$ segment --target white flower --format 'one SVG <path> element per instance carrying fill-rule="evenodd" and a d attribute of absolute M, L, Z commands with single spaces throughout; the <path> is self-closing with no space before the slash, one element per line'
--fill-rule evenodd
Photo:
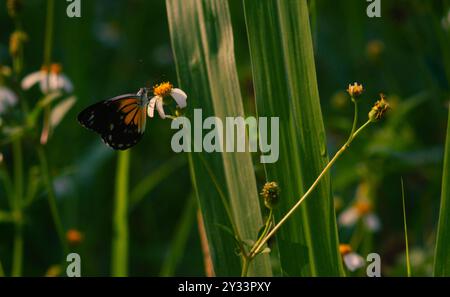
<path fill-rule="evenodd" d="M 368 230 L 375 232 L 381 230 L 381 223 L 377 215 L 372 212 L 372 207 L 370 203 L 366 201 L 362 200 L 363 201 L 356 201 L 353 205 L 342 212 L 338 217 L 338 221 L 341 226 L 348 227 L 354 226 L 358 221 L 361 218 Z"/>
<path fill-rule="evenodd" d="M 340 252 L 340 253 L 343 258 L 344 263 L 349 270 L 353 272 L 354 271 L 364 266 L 365 264 L 364 258 L 355 252 L 353 252 L 351 247 L 347 244 L 340 244 L 339 248 Z"/>
<path fill-rule="evenodd" d="M 13 91 L 6 87 L 2 86 L 0 86 L 0 114 L 4 113 L 8 107 L 14 106 L 18 101 L 18 99 L 16 95 Z"/>
<path fill-rule="evenodd" d="M 352 252 L 343 256 L 343 259 L 346 266 L 352 272 L 364 266 L 364 258 L 359 255 L 359 254 Z"/>
<path fill-rule="evenodd" d="M 72 83 L 68 77 L 62 72 L 62 68 L 60 64 L 51 64 L 50 67 L 43 66 L 40 70 L 32 73 L 28 75 L 23 79 L 21 84 L 22 88 L 26 90 L 30 88 L 37 83 L 39 83 L 41 91 L 45 94 L 58 91 L 63 90 L 68 93 L 73 92 L 73 87 Z"/>
<path fill-rule="evenodd" d="M 155 106 L 161 118 L 164 119 L 166 116 L 163 107 L 163 99 L 168 96 L 171 96 L 176 102 L 179 108 L 184 108 L 188 105 L 186 101 L 187 97 L 186 93 L 180 89 L 174 88 L 172 84 L 168 82 L 164 82 L 154 86 L 153 89 L 154 97 L 149 101 L 147 113 L 148 113 L 148 116 L 152 118 L 154 115 Z"/>

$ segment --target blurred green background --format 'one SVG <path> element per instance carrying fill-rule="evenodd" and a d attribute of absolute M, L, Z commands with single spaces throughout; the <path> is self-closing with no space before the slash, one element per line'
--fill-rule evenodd
<path fill-rule="evenodd" d="M 403 226 L 400 178 L 404 178 L 412 263 L 414 275 L 431 275 L 435 230 L 438 217 L 442 170 L 442 156 L 449 102 L 450 62 L 449 30 L 448 1 L 382 1 L 382 18 L 366 17 L 366 1 L 309 1 L 319 90 L 330 152 L 334 152 L 345 140 L 352 124 L 352 106 L 345 93 L 347 85 L 355 81 L 363 83 L 367 90 L 360 110 L 363 118 L 381 91 L 387 95 L 394 109 L 385 121 L 363 134 L 333 169 L 332 183 L 338 214 L 352 201 L 363 186 L 382 222 L 381 232 L 363 238 L 361 252 L 378 252 L 381 256 L 384 275 L 405 275 Z M 66 13 L 67 1 L 56 1 L 53 61 L 61 63 L 73 83 L 78 101 L 55 131 L 47 146 L 48 155 L 60 212 L 65 229 L 76 229 L 83 233 L 82 243 L 70 249 L 82 255 L 82 275 L 98 276 L 110 274 L 110 265 L 116 153 L 105 146 L 97 135 L 82 128 L 76 121 L 76 114 L 88 105 L 120 94 L 132 92 L 163 79 L 176 83 L 176 78 L 164 1 L 123 0 L 82 1 L 82 18 L 67 18 Z M 192 190 L 186 156 L 175 156 L 170 147 L 171 131 L 170 122 L 156 118 L 149 120 L 143 140 L 131 150 L 130 190 L 161 167 L 174 166 L 170 174 L 129 211 L 130 249 L 129 274 L 133 276 L 157 276 L 168 259 L 169 251 Z M 61 249 L 42 187 L 33 205 L 25 211 L 24 275 L 44 275 L 49 267 L 61 262 Z M 46 3 L 42 0 L 25 1 L 22 14 L 23 28 L 30 38 L 25 45 L 25 74 L 39 69 L 42 65 Z M 255 115 L 250 63 L 242 1 L 230 0 L 238 70 L 247 115 Z M 204 275 L 204 265 L 196 218 L 192 215 L 189 236 L 174 274 L 183 276 Z M 2 0 L 0 8 L 0 64 L 11 65 L 7 43 L 14 27 Z M 11 266 L 13 224 L 0 221 L 0 259 L 7 275 Z M 32 141 L 24 143 L 26 169 L 37 163 Z M 351 240 L 352 231 L 342 227 L 339 231 L 341 242 Z M 1 146 L 5 164 L 10 164 L 10 146 Z M 0 189 L 0 209 L 7 210 L 5 193 L 3 185 Z"/>

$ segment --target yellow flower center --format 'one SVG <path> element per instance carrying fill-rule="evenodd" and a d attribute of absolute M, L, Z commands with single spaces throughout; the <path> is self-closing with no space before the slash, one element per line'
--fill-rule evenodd
<path fill-rule="evenodd" d="M 83 234 L 79 231 L 75 229 L 69 229 L 66 234 L 66 238 L 69 244 L 76 245 L 82 242 L 83 238 Z"/>
<path fill-rule="evenodd" d="M 53 63 L 55 64 L 51 64 L 50 68 L 50 72 L 56 74 L 58 74 L 62 72 L 62 68 L 61 64 L 59 64 Z"/>
<path fill-rule="evenodd" d="M 62 72 L 62 68 L 61 64 L 55 63 L 54 63 L 49 66 L 45 65 L 44 64 L 41 68 L 41 71 L 43 71 L 47 73 L 49 73 L 49 72 L 54 74 L 58 74 Z"/>
<path fill-rule="evenodd" d="M 352 250 L 352 249 L 350 245 L 348 244 L 340 244 L 339 247 L 339 251 L 342 256 L 347 254 L 353 251 Z"/>
<path fill-rule="evenodd" d="M 353 85 L 349 84 L 347 91 L 351 97 L 356 97 L 360 96 L 363 92 L 364 90 L 362 85 L 355 82 Z"/>
<path fill-rule="evenodd" d="M 165 97 L 169 95 L 172 90 L 173 86 L 170 82 L 165 82 L 158 84 L 153 87 L 153 92 L 155 96 Z"/>
<path fill-rule="evenodd" d="M 354 206 L 359 214 L 362 215 L 364 215 L 368 213 L 372 210 L 372 206 L 368 202 L 364 201 L 357 201 Z"/>

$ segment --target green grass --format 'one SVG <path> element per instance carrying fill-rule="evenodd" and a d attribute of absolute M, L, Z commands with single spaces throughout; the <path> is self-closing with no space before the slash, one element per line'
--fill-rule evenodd
<path fill-rule="evenodd" d="M 402 196 L 402 202 L 403 218 L 404 228 L 405 244 L 406 260 L 407 272 L 407 276 L 409 277 L 413 276 L 411 274 L 411 266 L 409 252 L 408 233 L 406 217 L 405 195 L 404 188 L 403 177 L 401 180 Z"/>
<path fill-rule="evenodd" d="M 167 10 L 172 44 L 180 87 L 189 94 L 189 114 L 192 115 L 192 108 L 202 108 L 203 118 L 214 115 L 224 121 L 225 116 L 244 116 L 244 112 L 235 62 L 233 34 L 227 1 L 206 1 L 196 0 L 187 2 L 180 0 L 167 0 Z M 228 226 L 240 240 L 255 239 L 259 229 L 263 225 L 255 176 L 250 154 L 251 153 L 190 153 L 191 175 L 202 212 L 212 257 L 215 273 L 219 276 L 240 274 L 241 266 L 235 252 L 234 239 L 226 233 L 218 226 Z M 268 276 L 272 275 L 268 255 L 263 255 L 251 264 L 249 275 Z"/>
<path fill-rule="evenodd" d="M 450 111 L 448 121 L 446 143 L 445 148 L 442 181 L 442 186 L 440 210 L 437 232 L 435 256 L 434 269 L 434 276 L 450 276 L 450 208 L 449 210 L 450 204 Z"/>
<path fill-rule="evenodd" d="M 277 163 L 266 165 L 267 179 L 279 183 L 281 190 L 281 200 L 275 214 L 277 220 L 292 207 L 300 196 L 307 190 L 328 162 L 325 134 L 317 85 L 311 34 L 306 1 L 244 1 L 246 22 L 249 42 L 258 115 L 268 117 L 280 117 L 280 157 Z M 278 232 L 277 238 L 283 274 L 291 276 L 332 276 L 342 275 L 341 261 L 338 252 L 338 240 L 329 174 L 327 174 L 308 200 Z"/>

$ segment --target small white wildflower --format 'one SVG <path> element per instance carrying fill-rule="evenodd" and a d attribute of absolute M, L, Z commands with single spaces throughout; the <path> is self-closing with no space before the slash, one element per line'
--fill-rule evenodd
<path fill-rule="evenodd" d="M 153 89 L 154 97 L 149 101 L 148 108 L 147 113 L 148 111 L 148 116 L 152 118 L 154 115 L 155 106 L 161 118 L 164 119 L 166 116 L 163 107 L 163 99 L 168 96 L 171 96 L 176 102 L 179 108 L 185 108 L 187 105 L 187 96 L 185 92 L 177 88 L 173 88 L 173 85 L 169 82 L 164 82 L 154 86 Z"/>
<path fill-rule="evenodd" d="M 343 258 L 344 263 L 348 269 L 349 270 L 353 272 L 354 271 L 364 266 L 365 264 L 364 258 L 355 252 L 353 252 L 352 248 L 347 244 L 341 244 L 340 243 L 339 248 L 340 253 Z"/>
<path fill-rule="evenodd" d="M 73 92 L 73 85 L 70 79 L 62 72 L 62 68 L 60 64 L 51 64 L 50 67 L 44 66 L 38 71 L 32 73 L 26 76 L 22 81 L 21 85 L 24 90 L 26 90 L 39 83 L 41 91 L 45 94 L 58 91 L 63 90 L 68 93 Z"/>
<path fill-rule="evenodd" d="M 0 114 L 4 113 L 7 109 L 8 108 L 15 105 L 18 101 L 17 95 L 14 92 L 8 88 L 3 86 L 0 86 Z"/>
<path fill-rule="evenodd" d="M 369 231 L 378 232 L 381 228 L 381 224 L 380 220 L 376 214 L 372 211 L 372 207 L 370 203 L 366 201 L 362 200 L 361 201 L 357 201 L 351 206 L 345 210 L 340 214 L 338 218 L 338 222 L 341 226 L 348 227 L 352 227 L 357 223 L 360 218 Z"/>

